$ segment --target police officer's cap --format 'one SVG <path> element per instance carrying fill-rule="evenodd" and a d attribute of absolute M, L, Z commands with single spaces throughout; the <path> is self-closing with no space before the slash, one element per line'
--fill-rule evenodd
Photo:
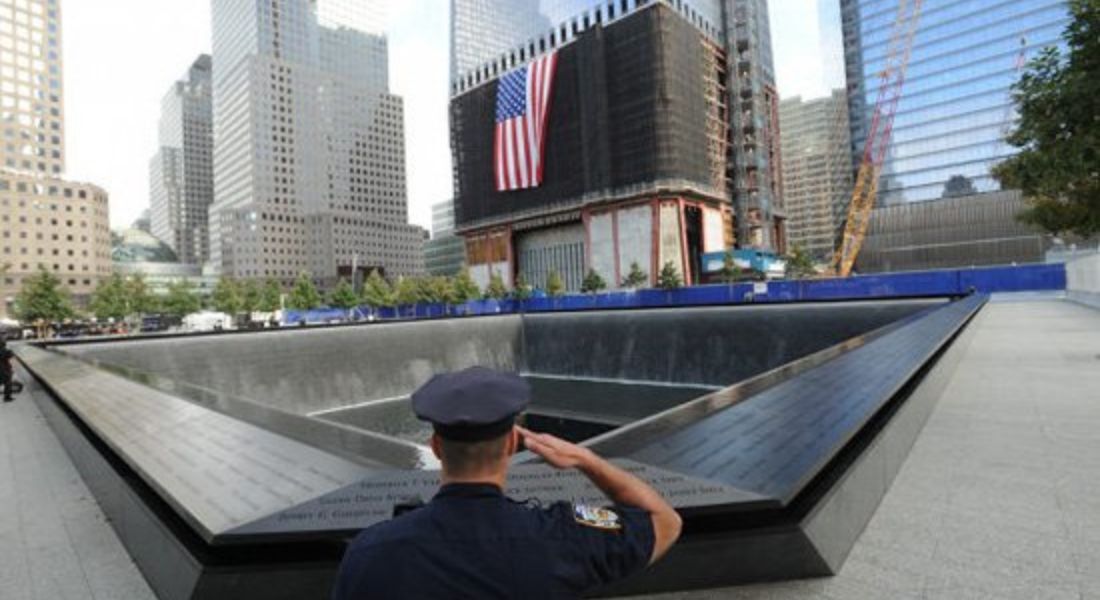
<path fill-rule="evenodd" d="M 460 371 L 437 375 L 412 394 L 412 408 L 417 417 L 421 420 L 430 422 L 441 437 L 457 441 L 482 441 L 503 435 L 514 425 L 515 417 L 526 408 L 530 400 L 530 388 L 527 382 L 516 374 L 495 371 L 484 367 L 473 367 Z"/>

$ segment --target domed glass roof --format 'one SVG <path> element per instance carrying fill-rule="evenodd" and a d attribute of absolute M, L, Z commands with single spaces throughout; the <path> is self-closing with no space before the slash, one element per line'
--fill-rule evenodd
<path fill-rule="evenodd" d="M 179 263 L 178 257 L 175 252 L 165 243 L 147 232 L 135 228 L 131 228 L 118 233 L 112 231 L 112 258 L 113 262 L 130 263 L 146 262 L 155 263 Z"/>

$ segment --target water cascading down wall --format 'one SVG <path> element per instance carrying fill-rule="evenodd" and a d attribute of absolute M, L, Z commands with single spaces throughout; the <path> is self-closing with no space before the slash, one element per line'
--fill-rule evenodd
<path fill-rule="evenodd" d="M 116 525 L 143 572 L 164 598 L 324 595 L 344 541 L 358 529 L 391 516 L 394 505 L 415 496 L 431 498 L 438 466 L 424 444 L 431 431 L 411 416 L 407 395 L 436 373 L 478 365 L 521 372 L 531 383 L 534 394 L 528 425 L 585 443 L 659 485 L 686 517 L 687 533 L 676 551 L 657 568 L 608 592 L 678 589 L 835 572 L 888 484 L 882 467 L 857 519 L 824 519 L 831 501 L 880 439 L 905 397 L 912 396 L 982 301 L 977 299 L 886 301 L 533 314 L 250 333 L 187 336 L 24 347 L 19 356 L 44 388 L 36 396 L 86 477 L 93 473 L 97 497 Z M 557 473 L 521 452 L 509 483 L 514 494 L 546 500 L 598 500 L 599 494 L 576 475 Z M 899 442 L 906 450 L 924 418 L 916 415 Z"/>

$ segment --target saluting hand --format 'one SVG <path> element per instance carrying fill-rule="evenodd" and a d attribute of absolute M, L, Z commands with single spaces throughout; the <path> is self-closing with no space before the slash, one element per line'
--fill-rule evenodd
<path fill-rule="evenodd" d="M 592 456 L 591 450 L 569 442 L 549 434 L 533 432 L 517 425 L 516 428 L 523 437 L 527 449 L 541 457 L 549 464 L 560 469 L 578 468 L 586 464 Z"/>

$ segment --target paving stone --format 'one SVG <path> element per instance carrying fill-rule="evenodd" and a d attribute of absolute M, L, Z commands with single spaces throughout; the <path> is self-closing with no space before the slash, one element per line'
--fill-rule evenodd
<path fill-rule="evenodd" d="M 33 387 L 29 387 L 14 403 L 0 405 L 0 508 L 0 597 L 4 600 L 154 600 L 154 595 L 121 544 L 60 444 L 30 398 Z M 26 374 L 20 373 L 20 379 L 27 381 Z"/>
<path fill-rule="evenodd" d="M 697 592 L 674 597 L 680 600 L 711 598 L 915 598 L 963 600 L 1065 599 L 1100 600 L 1100 460 L 1100 396 L 1100 371 L 1095 364 L 1066 359 L 1066 354 L 1100 355 L 1100 312 L 1059 301 L 989 304 L 974 323 L 978 329 L 967 353 L 876 514 L 838 575 L 820 580 Z M 768 596 L 741 596 L 744 589 L 765 590 Z"/>

